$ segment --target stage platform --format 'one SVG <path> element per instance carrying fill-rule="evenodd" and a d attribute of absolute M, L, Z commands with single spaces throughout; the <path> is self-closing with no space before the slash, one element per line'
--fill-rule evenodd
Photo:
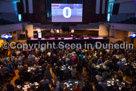
<path fill-rule="evenodd" d="M 108 39 L 101 37 L 87 37 L 79 38 L 67 37 L 63 38 L 59 37 L 57 38 L 54 37 L 50 38 L 44 38 L 38 39 L 34 38 L 27 40 L 28 45 L 29 44 L 34 43 L 45 43 L 50 42 L 48 43 L 53 43 L 53 42 L 57 44 L 60 42 L 69 43 L 69 44 L 76 43 L 82 43 L 80 44 L 90 43 L 95 44 L 97 42 L 105 43 L 109 43 L 109 39 Z"/>

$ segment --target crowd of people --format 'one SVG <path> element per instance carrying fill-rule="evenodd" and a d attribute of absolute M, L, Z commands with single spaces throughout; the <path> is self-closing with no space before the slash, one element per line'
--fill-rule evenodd
<path fill-rule="evenodd" d="M 130 50 L 120 49 L 106 49 L 100 48 L 99 50 L 94 48 L 92 49 L 49 49 L 43 52 L 42 51 L 38 49 L 28 50 L 20 50 L 22 49 L 10 50 L 12 49 L 7 50 L 1 49 L 0 52 L 0 91 L 23 91 L 21 90 L 28 91 L 71 91 L 68 85 L 67 84 L 63 84 L 63 81 L 69 81 L 70 79 L 79 81 L 82 85 L 78 83 L 74 86 L 73 87 L 72 91 L 126 91 L 136 91 L 136 51 L 131 49 Z M 23 90 L 26 88 L 23 88 L 24 84 L 33 83 L 31 84 L 35 83 L 36 81 L 38 84 L 37 88 L 35 85 L 30 86 L 27 90 Z M 10 82 L 17 74 L 20 76 L 16 79 L 15 78 L 14 84 Z M 108 83 L 107 83 L 110 79 L 112 81 Z M 16 71 L 17 69 L 18 73 Z"/>

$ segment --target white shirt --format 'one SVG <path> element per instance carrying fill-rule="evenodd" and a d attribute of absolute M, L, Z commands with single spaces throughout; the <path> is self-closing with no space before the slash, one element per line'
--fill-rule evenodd
<path fill-rule="evenodd" d="M 101 81 L 102 79 L 103 78 L 99 75 L 96 75 L 96 77 L 97 81 Z"/>
<path fill-rule="evenodd" d="M 122 58 L 121 60 L 124 65 L 126 62 L 126 58 Z"/>

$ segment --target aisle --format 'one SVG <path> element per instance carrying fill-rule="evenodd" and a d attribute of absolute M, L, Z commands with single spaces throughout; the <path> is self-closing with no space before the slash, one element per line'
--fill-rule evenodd
<path fill-rule="evenodd" d="M 55 80 L 56 76 L 51 67 L 50 70 L 51 76 L 54 78 L 51 80 Z"/>
<path fill-rule="evenodd" d="M 19 78 L 19 73 L 18 75 L 19 71 L 17 70 L 15 70 L 15 75 L 10 82 L 12 84 L 14 85 L 12 86 L 17 86 L 15 84 L 15 80 Z M 56 77 L 53 71 L 52 72 L 52 68 L 50 68 L 50 72 L 53 78 L 53 81 L 55 77 Z"/>
<path fill-rule="evenodd" d="M 19 73 L 18 75 L 19 71 L 17 70 L 15 70 L 15 75 L 10 82 L 12 85 L 13 83 L 14 88 L 16 85 L 15 84 L 15 80 L 19 78 Z"/>

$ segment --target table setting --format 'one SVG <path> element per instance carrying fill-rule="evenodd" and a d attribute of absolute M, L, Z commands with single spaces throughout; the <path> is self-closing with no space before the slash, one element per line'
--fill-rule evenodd
<path fill-rule="evenodd" d="M 83 86 L 82 82 L 81 82 L 77 80 L 71 79 L 69 80 L 63 81 L 62 83 L 62 87 L 65 88 L 65 87 L 69 88 L 70 91 L 74 91 L 73 90 L 76 86 L 78 83 L 82 88 Z"/>
<path fill-rule="evenodd" d="M 120 91 L 124 86 L 125 88 L 125 82 L 122 81 L 121 83 L 119 80 L 120 79 L 111 78 L 113 79 L 109 79 L 105 82 L 107 83 L 107 87 L 110 87 L 108 88 L 116 86 L 119 88 Z"/>
<path fill-rule="evenodd" d="M 28 89 L 29 89 L 33 86 L 36 90 L 38 88 L 39 84 L 38 82 L 31 83 L 27 82 L 25 83 L 23 84 L 25 85 L 20 86 L 22 85 L 18 85 L 15 87 L 19 90 L 24 91 L 28 91 Z"/>
<path fill-rule="evenodd" d="M 66 65 L 64 65 L 60 67 L 60 70 L 63 71 L 66 69 Z M 73 68 L 71 66 L 67 66 L 69 67 L 67 68 L 71 70 Z"/>

